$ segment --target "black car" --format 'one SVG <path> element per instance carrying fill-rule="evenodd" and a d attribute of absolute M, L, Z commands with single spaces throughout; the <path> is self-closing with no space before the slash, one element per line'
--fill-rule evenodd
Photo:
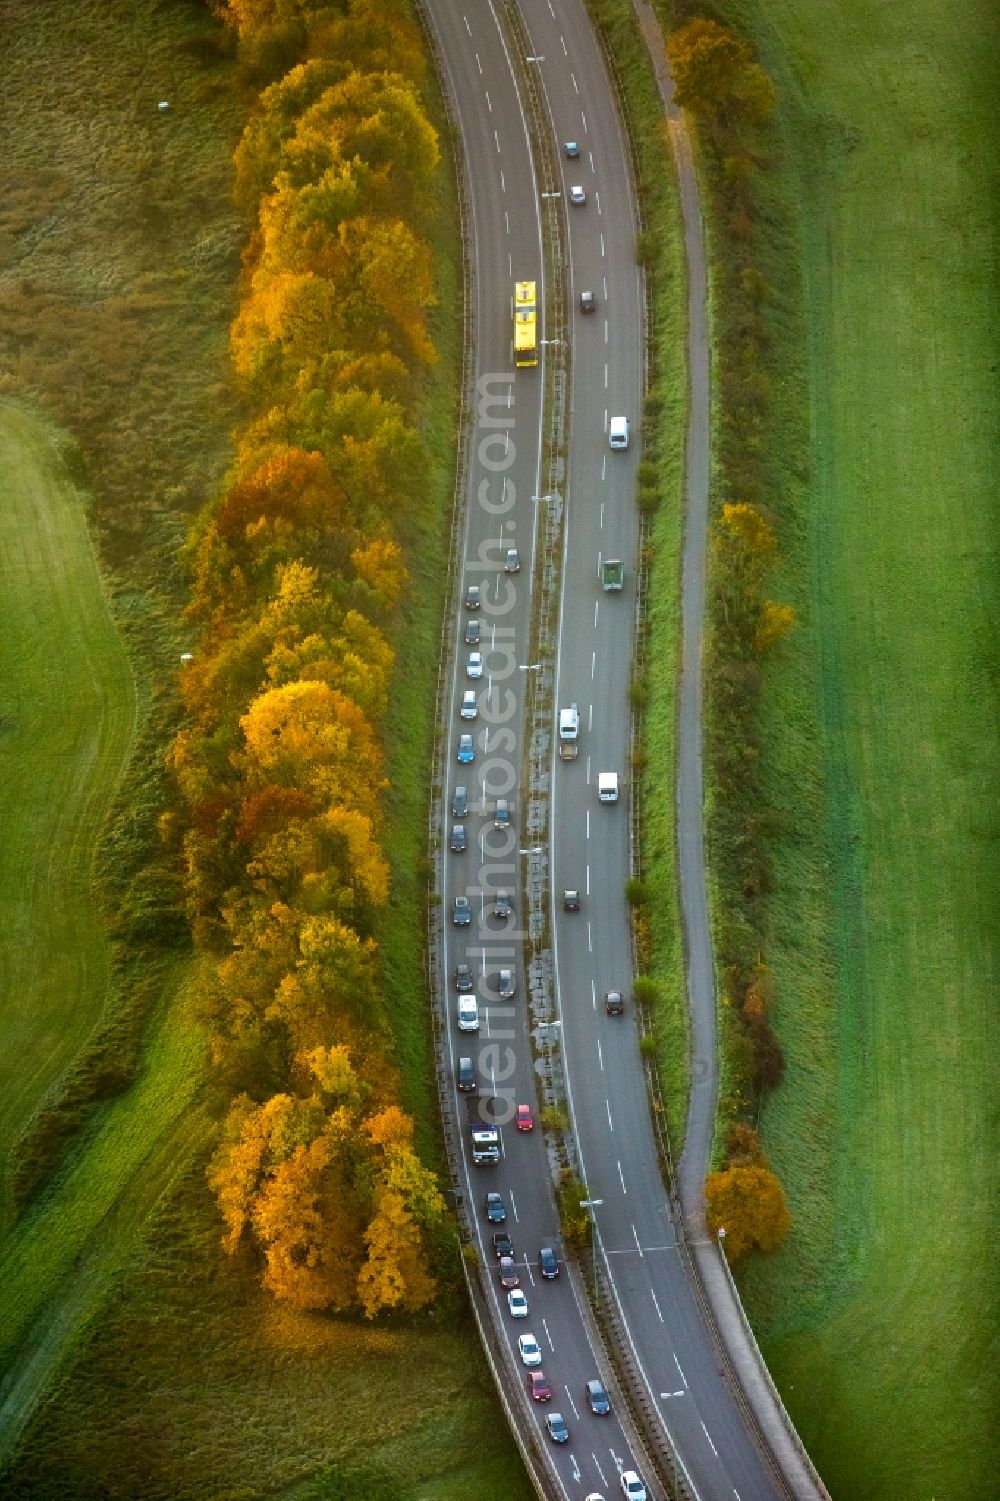
<path fill-rule="evenodd" d="M 492 1191 L 485 1195 L 485 1206 L 487 1218 L 490 1223 L 501 1224 L 506 1221 L 506 1211 L 502 1197 L 498 1192 Z"/>
<path fill-rule="evenodd" d="M 596 310 L 596 301 L 595 294 L 591 291 L 585 291 L 580 292 L 579 302 L 580 312 L 586 314 L 593 314 Z"/>
<path fill-rule="evenodd" d="M 456 964 L 455 971 L 455 981 L 456 989 L 461 993 L 466 993 L 474 990 L 474 979 L 471 966 L 465 962 Z"/>
<path fill-rule="evenodd" d="M 472 584 L 467 586 L 465 597 L 465 605 L 468 610 L 479 610 L 481 606 L 481 597 L 480 586 Z"/>
<path fill-rule="evenodd" d="M 469 811 L 469 800 L 467 787 L 463 785 L 457 785 L 453 792 L 451 807 L 452 816 L 458 818 L 465 818 Z"/>
<path fill-rule="evenodd" d="M 624 1014 L 624 1002 L 622 993 L 618 991 L 609 991 L 605 993 L 605 1008 L 608 1015 L 620 1016 Z"/>
<path fill-rule="evenodd" d="M 481 637 L 481 622 L 477 619 L 470 619 L 466 621 L 464 639 L 466 644 L 473 645 L 479 645 Z"/>
<path fill-rule="evenodd" d="M 452 826 L 450 838 L 450 850 L 455 853 L 466 852 L 468 845 L 468 840 L 465 827 L 461 824 L 456 824 Z"/>
<path fill-rule="evenodd" d="M 610 1411 L 610 1402 L 607 1392 L 599 1380 L 594 1379 L 587 1382 L 585 1389 L 587 1402 L 592 1412 L 596 1415 L 607 1415 Z"/>
<path fill-rule="evenodd" d="M 493 906 L 493 917 L 505 920 L 511 916 L 513 911 L 510 893 L 507 889 L 499 889 L 496 894 Z"/>
<path fill-rule="evenodd" d="M 543 1279 L 552 1280 L 559 1276 L 560 1270 L 557 1258 L 554 1251 L 549 1247 L 542 1247 L 538 1254 L 538 1269 Z"/>
<path fill-rule="evenodd" d="M 477 1091 L 477 1081 L 475 1067 L 471 1058 L 465 1057 L 460 1057 L 458 1062 L 457 1075 L 457 1083 L 459 1091 L 468 1093 Z"/>
<path fill-rule="evenodd" d="M 564 889 L 563 905 L 566 912 L 577 912 L 581 910 L 580 891 L 576 889 Z"/>
<path fill-rule="evenodd" d="M 493 1251 L 496 1258 L 503 1256 L 513 1256 L 513 1245 L 510 1235 L 505 1230 L 492 1233 L 492 1240 Z"/>
<path fill-rule="evenodd" d="M 498 798 L 494 810 L 494 827 L 499 830 L 510 828 L 511 816 L 510 801 L 506 798 Z"/>

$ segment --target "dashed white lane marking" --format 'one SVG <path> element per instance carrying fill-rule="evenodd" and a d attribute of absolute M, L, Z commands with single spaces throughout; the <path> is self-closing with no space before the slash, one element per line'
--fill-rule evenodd
<path fill-rule="evenodd" d="M 609 324 L 607 319 L 605 317 L 604 324 L 604 341 L 607 345 L 609 341 Z M 509 226 L 508 231 L 509 233 Z"/>
<path fill-rule="evenodd" d="M 608 297 L 607 276 L 606 278 L 606 274 L 603 279 L 603 294 L 606 301 Z"/>
<path fill-rule="evenodd" d="M 581 110 L 581 117 L 583 133 L 588 134 L 588 129 L 586 117 L 585 113 Z"/>
<path fill-rule="evenodd" d="M 479 54 L 476 51 L 475 55 L 475 59 L 477 63 L 478 70 L 481 76 L 483 74 L 483 70 Z"/>
<path fill-rule="evenodd" d="M 509 211 L 504 210 L 505 226 L 505 230 L 508 236 L 510 234 Z M 510 404 L 508 400 L 508 405 Z"/>
<path fill-rule="evenodd" d="M 594 680 L 596 676 L 596 651 L 592 653 L 592 680 Z"/>
<path fill-rule="evenodd" d="M 516 1205 L 516 1201 L 513 1192 L 510 1192 L 511 1209 L 515 1222 L 519 1222 L 519 1217 Z"/>
<path fill-rule="evenodd" d="M 598 1038 L 597 1045 L 599 1064 L 600 1070 L 604 1071 L 603 1055 L 600 1040 Z M 596 1003 L 595 1008 L 596 1010 Z"/>
<path fill-rule="evenodd" d="M 560 35 L 560 41 L 564 52 L 564 56 L 568 56 L 568 52 L 565 41 L 564 36 Z"/>
<path fill-rule="evenodd" d="M 554 20 L 555 18 L 555 12 L 552 5 L 552 0 L 548 0 L 548 6 L 551 15 Z"/>
<path fill-rule="evenodd" d="M 463 19 L 467 32 L 471 36 L 471 28 L 467 16 L 463 14 Z"/>
<path fill-rule="evenodd" d="M 574 73 L 571 70 L 571 79 L 575 92 L 579 95 L 580 90 Z"/>
<path fill-rule="evenodd" d="M 634 1222 L 632 1226 L 633 1235 L 640 1258 L 640 1259 L 644 1259 L 644 1255 Z"/>
<path fill-rule="evenodd" d="M 601 212 L 600 194 L 599 190 L 595 192 L 595 199 L 597 207 L 597 211 L 600 216 Z"/>
<path fill-rule="evenodd" d="M 717 1458 L 718 1456 L 718 1452 L 714 1443 L 703 1421 L 700 1422 L 711 1449 Z"/>
<path fill-rule="evenodd" d="M 497 152 L 499 153 L 501 149 L 499 139 L 498 131 L 496 130 L 494 132 Z"/>
<path fill-rule="evenodd" d="M 589 157 L 592 175 L 596 175 L 596 169 L 594 161 L 593 153 L 591 150 L 589 153 Z"/>
<path fill-rule="evenodd" d="M 568 1402 L 572 1408 L 575 1419 L 579 1420 L 579 1413 L 569 1387 L 568 1385 L 564 1387 L 566 1393 Z"/>
<path fill-rule="evenodd" d="M 651 1287 L 650 1291 L 658 1317 L 662 1324 L 664 1321 L 663 1316 L 654 1291 Z M 661 1393 L 661 1396 L 666 1395 Z"/>
<path fill-rule="evenodd" d="M 593 701 L 588 706 L 588 730 L 592 730 L 593 726 Z"/>
<path fill-rule="evenodd" d="M 598 603 L 595 599 L 594 618 L 594 627 L 596 630 L 598 623 Z"/>
<path fill-rule="evenodd" d="M 590 812 L 589 808 L 586 812 L 586 837 L 589 841 L 590 835 Z"/>
<path fill-rule="evenodd" d="M 620 1160 L 617 1160 L 617 1164 L 622 1188 L 624 1194 L 627 1194 L 627 1190 Z"/>
<path fill-rule="evenodd" d="M 542 1325 L 545 1336 L 549 1344 L 550 1350 L 554 1351 L 555 1347 L 546 1321 L 543 1317 L 542 1321 Z"/>
<path fill-rule="evenodd" d="M 608 364 L 609 363 L 605 362 L 604 369 L 604 383 L 605 389 L 608 389 L 609 379 L 609 369 Z"/>
<path fill-rule="evenodd" d="M 586 868 L 586 879 L 585 892 L 589 897 L 590 891 L 590 866 L 588 861 Z"/>
<path fill-rule="evenodd" d="M 500 179 L 501 187 L 501 191 L 505 193 L 506 192 L 505 181 L 505 176 L 503 171 L 501 169 Z"/>
<path fill-rule="evenodd" d="M 681 1381 L 686 1390 L 688 1385 L 686 1378 L 676 1353 L 673 1356 Z"/>
<path fill-rule="evenodd" d="M 487 104 L 488 108 L 488 111 L 492 113 L 492 105 L 490 96 L 489 91 L 484 91 Z"/>
<path fill-rule="evenodd" d="M 588 950 L 591 954 L 593 951 L 592 932 L 590 920 L 588 920 L 587 928 L 588 930 Z"/>
<path fill-rule="evenodd" d="M 607 1480 L 604 1472 L 597 1458 L 596 1454 L 592 1451 L 592 1456 L 596 1468 L 601 1479 L 602 1485 L 607 1486 Z"/>
<path fill-rule="evenodd" d="M 612 1117 L 610 1107 L 610 1102 L 606 1098 L 606 1108 L 610 1132 L 614 1130 Z"/>
<path fill-rule="evenodd" d="M 602 232 L 600 236 L 601 255 L 603 259 L 606 254 L 604 237 Z"/>
<path fill-rule="evenodd" d="M 604 522 L 605 504 L 602 500 L 600 507 L 599 522 L 600 529 L 603 530 Z"/>

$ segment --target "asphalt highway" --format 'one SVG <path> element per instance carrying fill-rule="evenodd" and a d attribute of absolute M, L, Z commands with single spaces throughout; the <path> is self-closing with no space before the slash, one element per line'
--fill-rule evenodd
<path fill-rule="evenodd" d="M 570 763 L 552 762 L 550 818 L 554 953 L 559 1022 L 549 1040 L 562 1048 L 572 1118 L 599 1233 L 599 1249 L 634 1359 L 696 1497 L 767 1501 L 784 1493 L 720 1370 L 715 1345 L 689 1282 L 659 1171 L 630 996 L 630 947 L 625 885 L 628 874 L 628 741 L 636 544 L 635 471 L 641 449 L 643 310 L 634 250 L 633 192 L 627 155 L 603 62 L 581 0 L 519 0 L 556 140 L 578 142 L 579 158 L 561 156 L 564 192 L 582 185 L 587 202 L 567 205 L 572 387 L 564 574 L 557 670 L 557 702 L 581 708 L 581 750 Z M 537 1109 L 518 918 L 526 866 L 521 769 L 536 507 L 539 503 L 543 370 L 512 370 L 512 296 L 514 280 L 534 279 L 544 306 L 539 193 L 511 60 L 492 0 L 427 0 L 458 120 L 467 167 L 477 403 L 470 444 L 461 600 L 457 601 L 446 793 L 443 812 L 445 965 L 450 1009 L 449 1046 L 453 1078 L 461 1056 L 474 1059 L 481 1095 Z M 511 1120 L 502 1129 L 502 1159 L 498 1167 L 474 1167 L 466 1150 L 464 1190 L 476 1207 L 481 1255 L 493 1262 L 482 1198 L 492 1188 L 503 1194 L 530 1316 L 516 1323 L 494 1278 L 494 1312 L 511 1348 L 510 1381 L 525 1383 L 515 1343 L 525 1328 L 536 1334 L 554 1396 L 547 1405 L 522 1401 L 524 1422 L 536 1425 L 567 1497 L 619 1494 L 618 1471 L 633 1466 L 633 1441 L 617 1412 L 597 1418 L 584 1405 L 584 1382 L 601 1373 L 568 1277 L 542 1283 L 536 1265 L 539 1246 L 562 1247 L 542 1132 L 519 1133 Z M 463 961 L 473 966 L 480 1015 L 478 1033 L 459 1032 L 454 968 Z M 604 594 L 598 578 L 601 557 L 626 561 L 624 592 Z M 467 678 L 466 625 L 480 621 L 483 679 Z M 626 453 L 609 449 L 608 422 L 616 414 L 629 417 L 633 439 Z M 560 1410 L 571 1428 L 567 1445 L 552 1445 L 542 1430 L 544 1414 Z M 617 804 L 599 804 L 595 784 L 601 771 L 617 771 L 623 795 Z M 492 916 L 493 893 L 511 890 L 515 914 L 505 921 Z M 625 1016 L 607 1016 L 602 997 L 611 988 L 626 993 Z M 505 965 L 515 970 L 516 996 L 501 1001 L 496 974 Z M 450 813 L 455 785 L 467 787 L 471 810 L 461 821 Z M 494 828 L 496 798 L 512 800 L 512 828 Z M 455 896 L 470 898 L 470 925 L 451 922 Z M 582 911 L 562 911 L 564 887 L 582 891 Z M 473 734 L 475 761 L 457 761 L 461 733 Z M 475 689 L 477 718 L 460 719 L 462 694 Z M 503 557 L 512 545 L 521 551 L 521 572 L 506 574 Z M 452 826 L 466 827 L 469 849 L 449 850 Z M 576 311 L 582 290 L 596 294 L 596 314 Z M 467 585 L 481 587 L 479 610 L 463 607 Z M 456 1083 L 455 1112 L 466 1114 Z"/>

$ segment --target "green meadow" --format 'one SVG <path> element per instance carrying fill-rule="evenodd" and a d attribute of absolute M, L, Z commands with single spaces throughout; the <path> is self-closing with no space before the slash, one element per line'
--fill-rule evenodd
<path fill-rule="evenodd" d="M 801 288 L 800 314 L 774 330 L 787 360 L 778 429 L 788 486 L 775 500 L 787 560 L 776 596 L 793 600 L 800 618 L 767 689 L 770 794 L 784 815 L 772 902 L 778 1029 L 788 1060 L 787 1080 L 766 1104 L 764 1143 L 787 1189 L 795 1222 L 784 1249 L 748 1270 L 743 1285 L 775 1377 L 821 1472 L 837 1501 L 895 1495 L 969 1501 L 997 1493 L 996 1281 L 991 1250 L 997 1214 L 998 907 L 1000 903 L 997 678 L 998 319 L 996 61 L 1000 54 L 1000 14 L 987 0 L 896 5 L 745 0 L 722 8 L 755 42 L 779 89 L 780 134 L 770 190 L 802 253 L 794 262 L 787 238 L 771 235 L 769 277 Z"/>

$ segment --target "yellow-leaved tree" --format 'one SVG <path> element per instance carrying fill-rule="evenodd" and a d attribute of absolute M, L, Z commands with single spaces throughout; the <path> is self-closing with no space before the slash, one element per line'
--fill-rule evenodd
<path fill-rule="evenodd" d="M 723 1170 L 708 1175 L 705 1186 L 707 1223 L 712 1234 L 725 1229 L 724 1248 L 730 1263 L 739 1260 L 753 1247 L 768 1251 L 775 1250 L 784 1238 L 790 1225 L 790 1217 L 781 1183 L 770 1169 L 759 1162 L 750 1164 L 735 1162 Z"/>

